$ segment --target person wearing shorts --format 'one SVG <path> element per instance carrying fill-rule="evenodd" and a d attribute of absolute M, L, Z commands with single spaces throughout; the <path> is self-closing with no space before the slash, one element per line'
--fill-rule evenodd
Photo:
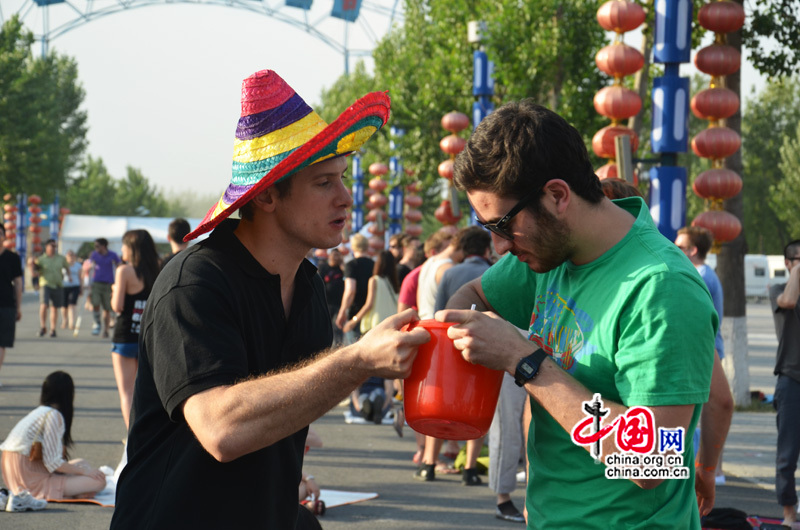
<path fill-rule="evenodd" d="M 93 245 L 95 249 L 90 256 L 93 271 L 92 278 L 91 300 L 94 313 L 94 326 L 91 334 L 98 336 L 101 332 L 101 309 L 102 311 L 102 337 L 108 339 L 111 314 L 111 287 L 114 282 L 115 268 L 122 262 L 115 252 L 108 250 L 108 241 L 104 238 L 98 238 Z"/>
<path fill-rule="evenodd" d="M 64 303 L 62 309 L 62 329 L 74 329 L 75 323 L 75 310 L 79 299 L 82 293 L 82 264 L 78 261 L 74 251 L 70 250 L 65 255 L 69 267 L 70 275 L 65 275 L 63 280 L 64 290 Z"/>
<path fill-rule="evenodd" d="M 35 263 L 40 269 L 40 330 L 38 334 L 42 338 L 47 332 L 46 319 L 48 305 L 50 310 L 51 337 L 56 337 L 56 330 L 58 311 L 64 305 L 63 282 L 64 277 L 71 278 L 69 266 L 65 257 L 57 253 L 55 240 L 49 239 L 45 247 L 45 254 L 36 259 Z"/>

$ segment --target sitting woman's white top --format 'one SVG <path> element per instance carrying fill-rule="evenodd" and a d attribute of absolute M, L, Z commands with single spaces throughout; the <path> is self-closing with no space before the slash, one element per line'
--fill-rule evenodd
<path fill-rule="evenodd" d="M 42 405 L 32 411 L 16 424 L 0 447 L 2 451 L 16 452 L 28 456 L 34 443 L 41 442 L 43 451 L 43 463 L 47 470 L 52 473 L 62 465 L 65 461 L 63 454 L 63 438 L 65 431 L 65 423 L 62 415 L 57 409 Z"/>

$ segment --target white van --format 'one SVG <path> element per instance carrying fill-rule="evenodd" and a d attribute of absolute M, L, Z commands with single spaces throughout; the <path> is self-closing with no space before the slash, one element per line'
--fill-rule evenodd
<path fill-rule="evenodd" d="M 745 282 L 745 296 L 759 299 L 764 298 L 768 298 L 768 288 L 771 280 L 770 276 L 770 261 L 766 255 L 761 255 L 749 254 L 745 256 L 744 268 Z"/>

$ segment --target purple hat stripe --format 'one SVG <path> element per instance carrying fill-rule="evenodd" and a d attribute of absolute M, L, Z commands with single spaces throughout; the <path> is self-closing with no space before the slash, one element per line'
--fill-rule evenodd
<path fill-rule="evenodd" d="M 236 186 L 232 184 L 229 185 L 224 194 L 222 200 L 227 204 L 231 204 L 234 202 L 245 193 L 252 187 L 252 185 L 244 186 Z"/>
<path fill-rule="evenodd" d="M 291 124 L 303 118 L 313 111 L 299 95 L 295 94 L 284 103 L 276 108 L 267 110 L 259 113 L 241 117 L 237 123 L 236 138 L 240 140 L 248 140 L 262 136 Z"/>

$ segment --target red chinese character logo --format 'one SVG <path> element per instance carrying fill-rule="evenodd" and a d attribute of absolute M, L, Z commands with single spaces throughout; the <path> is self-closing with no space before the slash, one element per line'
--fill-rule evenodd
<path fill-rule="evenodd" d="M 622 451 L 630 451 L 642 454 L 646 454 L 653 451 L 655 444 L 655 435 L 653 415 L 649 409 L 644 407 L 633 407 L 624 414 L 618 417 L 617 421 L 616 443 L 618 448 Z"/>

